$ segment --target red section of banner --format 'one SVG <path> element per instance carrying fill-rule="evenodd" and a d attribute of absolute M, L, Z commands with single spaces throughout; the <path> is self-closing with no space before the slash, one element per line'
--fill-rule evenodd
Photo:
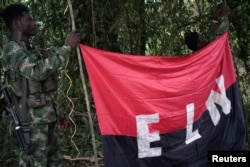
<path fill-rule="evenodd" d="M 206 109 L 205 103 L 212 89 L 218 91 L 216 80 L 219 76 L 223 75 L 225 80 L 225 88 L 231 86 L 236 80 L 230 47 L 228 40 L 228 34 L 226 33 L 210 44 L 205 48 L 193 54 L 182 57 L 151 56 L 127 55 L 96 49 L 80 44 L 81 51 L 86 65 L 89 76 L 97 112 L 100 129 L 102 135 L 116 135 L 137 136 L 136 127 L 136 115 L 160 113 L 159 123 L 151 124 L 150 131 L 158 131 L 162 134 L 163 133 L 184 129 L 187 123 L 186 105 L 193 103 L 195 112 L 194 119 L 196 121 Z"/>

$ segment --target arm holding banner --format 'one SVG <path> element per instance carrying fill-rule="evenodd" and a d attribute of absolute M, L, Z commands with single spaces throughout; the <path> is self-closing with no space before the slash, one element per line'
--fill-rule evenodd
<path fill-rule="evenodd" d="M 215 13 L 214 19 L 212 21 L 212 25 L 211 30 L 210 30 L 208 39 L 207 39 L 197 32 L 192 32 L 188 33 L 185 37 L 185 42 L 188 48 L 192 50 L 193 51 L 197 51 L 203 48 L 209 44 L 212 41 L 224 33 L 228 31 L 229 27 L 228 15 L 230 8 L 226 5 L 224 5 L 218 9 Z"/>
<path fill-rule="evenodd" d="M 212 24 L 211 29 L 209 35 L 209 40 L 210 42 L 229 30 L 229 22 L 228 15 L 230 10 L 229 6 L 225 5 L 224 5 L 218 9 L 215 13 L 215 15 L 212 21 Z"/>

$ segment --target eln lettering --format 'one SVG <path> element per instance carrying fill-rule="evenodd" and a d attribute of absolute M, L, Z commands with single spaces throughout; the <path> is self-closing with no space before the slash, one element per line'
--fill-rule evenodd
<path fill-rule="evenodd" d="M 144 115 L 140 115 L 136 116 L 137 135 L 138 151 L 138 157 L 140 158 L 153 157 L 161 156 L 162 154 L 162 148 L 160 147 L 151 148 L 150 145 L 151 142 L 159 141 L 160 139 L 160 133 L 156 131 L 156 132 L 151 133 L 150 134 L 148 125 L 154 123 L 158 123 L 160 122 L 159 113 L 155 113 L 155 114 Z M 226 97 L 226 93 L 224 81 L 224 77 L 222 74 L 220 77 L 216 79 L 216 82 L 220 91 L 220 93 L 217 92 L 213 90 L 211 90 L 210 94 L 207 100 L 206 101 L 206 106 L 214 126 L 217 126 L 220 120 L 221 115 L 216 106 L 215 103 L 221 106 L 223 111 L 226 115 L 230 113 L 231 107 L 231 101 Z M 186 105 L 187 116 L 186 135 L 186 139 L 184 143 L 189 144 L 198 139 L 202 137 L 199 133 L 198 129 L 194 130 L 193 129 L 194 115 L 195 107 L 194 103 L 191 103 Z"/>

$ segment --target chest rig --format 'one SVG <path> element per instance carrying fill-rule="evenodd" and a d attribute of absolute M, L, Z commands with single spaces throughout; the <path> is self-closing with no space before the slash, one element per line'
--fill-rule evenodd
<path fill-rule="evenodd" d="M 45 80 L 41 81 L 36 81 L 27 79 L 19 74 L 18 72 L 14 72 L 13 70 L 9 70 L 9 73 L 8 82 L 13 93 L 17 98 L 18 99 L 25 99 L 26 102 L 20 102 L 22 101 L 17 100 L 17 102 L 22 103 L 22 113 L 25 108 L 24 103 L 30 108 L 33 108 L 42 107 L 46 105 L 46 93 L 53 92 L 57 90 L 58 85 L 57 78 L 57 74 L 53 74 L 46 78 Z M 31 44 L 20 41 L 21 46 L 24 48 L 27 53 L 27 56 L 31 59 L 33 59 L 35 63 L 36 62 L 46 58 L 48 57 L 42 55 L 38 49 L 37 49 L 32 45 Z"/>

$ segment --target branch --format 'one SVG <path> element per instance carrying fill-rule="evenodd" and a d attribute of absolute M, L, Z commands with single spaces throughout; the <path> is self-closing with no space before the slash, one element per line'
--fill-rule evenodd
<path fill-rule="evenodd" d="M 90 104 L 89 97 L 86 84 L 85 77 L 83 71 L 82 60 L 79 47 L 77 47 L 77 54 L 79 66 L 80 71 L 80 75 L 82 83 L 83 91 L 84 89 L 85 101 L 87 106 L 87 110 L 89 121 L 91 132 L 93 148 L 95 164 L 96 167 L 98 167 L 98 163 L 96 145 L 95 141 L 94 126 L 91 115 L 90 108 Z M 75 30 L 76 28 L 75 23 L 74 14 L 72 6 L 72 4 L 71 0 L 68 0 L 68 5 L 70 13 L 72 24 L 72 29 Z"/>
<path fill-rule="evenodd" d="M 74 161 L 82 161 L 83 160 L 84 161 L 95 162 L 95 157 L 83 157 L 71 158 L 71 156 L 63 155 L 63 158 L 67 160 Z M 98 158 L 98 160 L 103 160 L 103 158 Z"/>

